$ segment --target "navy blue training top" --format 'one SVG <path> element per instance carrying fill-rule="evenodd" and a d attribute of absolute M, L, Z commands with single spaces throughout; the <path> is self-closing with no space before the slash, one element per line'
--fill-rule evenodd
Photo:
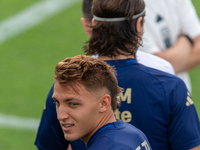
<path fill-rule="evenodd" d="M 125 123 L 119 120 L 115 121 L 117 122 L 110 123 L 102 127 L 97 131 L 93 134 L 88 143 L 86 146 L 86 149 L 89 150 L 135 150 L 135 149 L 142 150 L 151 150 L 151 147 L 146 137 L 143 132 L 131 125 L 127 123 Z"/>
<path fill-rule="evenodd" d="M 115 112 L 116 118 L 128 123 L 132 124 L 143 132 L 144 132 L 154 150 L 186 150 L 200 145 L 200 125 L 196 110 L 189 92 L 181 79 L 173 75 L 141 65 L 135 59 L 124 59 L 126 60 L 109 61 L 105 61 L 116 68 L 118 82 L 120 87 L 124 88 L 124 92 L 120 95 L 121 105 Z M 60 125 L 56 118 L 56 113 L 55 106 L 51 97 L 53 93 L 53 89 L 51 89 L 46 104 L 46 110 L 43 111 L 43 115 L 37 137 L 35 143 L 39 149 L 43 150 L 44 147 L 51 147 L 47 150 L 53 150 L 57 149 L 62 150 L 66 150 L 66 146 L 68 143 L 64 138 Z M 74 142 L 71 143 L 74 150 L 85 150 L 83 141 L 79 141 L 78 143 Z"/>

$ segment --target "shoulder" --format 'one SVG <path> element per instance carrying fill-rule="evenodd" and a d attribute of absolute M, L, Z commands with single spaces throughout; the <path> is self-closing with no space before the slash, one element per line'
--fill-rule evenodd
<path fill-rule="evenodd" d="M 122 67 L 116 64 L 114 64 L 117 72 L 117 78 L 120 86 L 124 87 L 134 87 L 139 86 L 141 87 L 142 85 L 148 87 L 153 87 L 156 89 L 161 90 L 162 87 L 159 86 L 166 86 L 172 84 L 169 82 L 176 82 L 176 80 L 180 80 L 174 75 L 170 74 L 166 72 L 161 71 L 157 69 L 151 68 L 139 63 L 135 62 L 127 65 L 122 66 Z M 131 84 L 134 82 L 136 84 Z"/>
<path fill-rule="evenodd" d="M 105 142 L 105 140 L 107 144 L 104 145 L 110 145 L 113 149 L 115 146 L 115 150 L 125 147 L 124 148 L 126 147 L 127 150 L 137 149 L 136 148 L 141 146 L 145 144 L 149 146 L 150 145 L 146 136 L 143 132 L 134 126 L 130 124 L 123 122 L 119 120 L 118 120 L 114 123 L 114 127 L 110 128 L 109 128 L 106 130 L 100 135 L 99 136 L 97 140 L 99 140 Z"/>
<path fill-rule="evenodd" d="M 138 143 L 140 141 L 144 141 L 146 138 L 146 136 L 142 131 L 131 124 L 120 121 L 123 127 L 124 127 L 121 131 L 121 133 L 119 132 L 120 135 L 124 140 L 128 138 L 136 139 L 136 142 L 138 139 Z"/>
<path fill-rule="evenodd" d="M 139 85 L 143 84 L 146 88 L 154 89 L 154 92 L 152 93 L 157 93 L 159 90 L 159 94 L 161 91 L 161 93 L 166 95 L 166 97 L 169 97 L 170 94 L 174 92 L 178 93 L 179 92 L 183 93 L 183 92 L 187 93 L 187 88 L 184 82 L 178 77 L 172 74 L 167 73 L 156 69 L 146 67 L 141 65 L 140 68 L 138 65 L 137 70 L 138 75 L 136 78 L 141 84 Z"/>
<path fill-rule="evenodd" d="M 129 138 L 134 139 L 142 139 L 140 140 L 146 139 L 146 137 L 144 133 L 139 129 L 132 125 L 133 124 L 126 123 L 118 119 L 116 120 L 118 121 L 113 122 L 111 127 L 109 127 L 103 130 L 99 135 L 99 137 L 105 137 L 115 141 L 116 142 L 121 139 L 123 139 L 125 142 L 127 138 L 128 141 Z"/>
<path fill-rule="evenodd" d="M 114 123 L 114 127 L 109 129 L 109 127 L 107 131 L 104 131 L 107 135 L 108 138 L 113 139 L 114 139 L 115 143 L 121 143 L 125 145 L 130 145 L 128 144 L 132 143 L 132 146 L 137 145 L 143 143 L 145 140 L 148 141 L 146 136 L 142 131 L 131 124 L 123 122 L 119 120 L 118 120 Z M 131 138 L 134 141 L 130 141 Z"/>
<path fill-rule="evenodd" d="M 166 72 L 168 71 L 163 71 L 155 68 L 146 66 L 144 64 L 140 64 L 138 61 L 137 65 L 133 66 L 135 70 L 132 72 L 136 72 L 137 73 L 139 78 L 144 78 L 146 79 L 143 80 L 152 80 L 152 79 L 160 81 L 165 80 L 163 81 L 170 80 L 179 80 L 178 77 L 177 78 L 174 74 L 170 73 Z M 149 76 L 149 78 L 146 78 L 145 77 L 145 76 Z M 135 77 L 137 77 L 136 75 Z"/>

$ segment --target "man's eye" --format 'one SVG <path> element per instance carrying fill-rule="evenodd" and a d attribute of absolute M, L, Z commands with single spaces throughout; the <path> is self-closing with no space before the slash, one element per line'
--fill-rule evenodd
<path fill-rule="evenodd" d="M 70 106 L 74 107 L 78 105 L 78 103 L 69 103 Z"/>
<path fill-rule="evenodd" d="M 58 101 L 57 101 L 52 102 L 55 103 L 58 107 L 59 103 Z"/>

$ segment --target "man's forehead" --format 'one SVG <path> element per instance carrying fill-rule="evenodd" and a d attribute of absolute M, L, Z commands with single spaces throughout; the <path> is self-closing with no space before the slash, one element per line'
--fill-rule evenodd
<path fill-rule="evenodd" d="M 52 97 L 54 100 L 58 100 L 61 101 L 59 100 L 71 99 L 73 98 L 74 100 L 74 97 L 78 97 L 76 96 L 80 94 L 76 92 L 72 89 L 74 88 L 72 88 L 66 84 L 61 84 L 57 82 L 55 82 L 54 87 L 54 91 Z"/>
<path fill-rule="evenodd" d="M 84 85 L 78 82 L 68 83 L 70 84 L 64 83 L 60 83 L 57 81 L 56 80 L 54 87 L 54 91 L 55 95 L 57 93 L 66 93 L 71 94 L 69 93 L 74 94 L 81 94 L 87 92 L 87 91 Z"/>

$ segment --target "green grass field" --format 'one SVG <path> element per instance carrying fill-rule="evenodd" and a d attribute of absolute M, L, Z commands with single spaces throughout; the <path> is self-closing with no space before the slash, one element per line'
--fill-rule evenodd
<path fill-rule="evenodd" d="M 82 47 L 87 39 L 80 21 L 82 15 L 81 10 L 81 1 L 71 7 L 55 15 L 49 19 L 34 27 L 12 38 L 5 41 L 4 43 L 0 44 L 0 61 L 1 67 L 0 90 L 0 114 L 16 115 L 17 116 L 35 118 L 40 118 L 47 94 L 53 82 L 53 73 L 55 65 L 60 61 L 67 57 L 82 54 Z M 0 127 L 0 150 L 36 150 L 34 143 L 36 133 L 35 131 L 21 130 Z M 0 22 L 16 14 L 30 6 L 42 0 L 37 0 L 33 1 L 29 0 L 16 0 L 11 2 L 10 0 L 2 0 L 0 8 L 1 9 Z M 200 82 L 200 67 L 198 67 L 190 72 L 193 91 L 192 96 L 198 112 L 200 116 L 200 94 L 199 90 Z M 192 0 L 197 10 L 199 17 L 200 15 L 200 0 Z"/>

